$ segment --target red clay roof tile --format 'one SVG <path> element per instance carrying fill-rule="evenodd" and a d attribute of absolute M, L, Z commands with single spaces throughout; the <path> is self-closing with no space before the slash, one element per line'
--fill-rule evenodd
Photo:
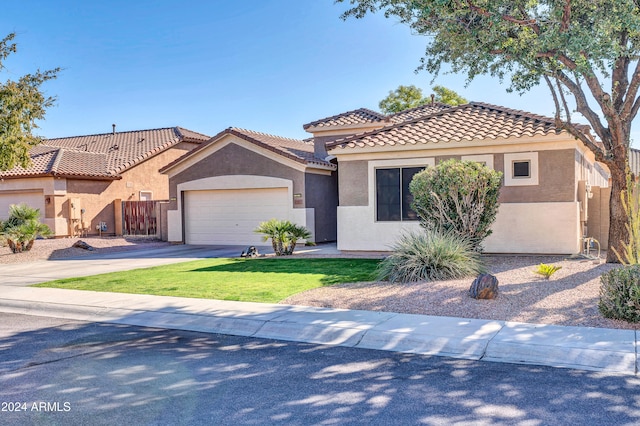
<path fill-rule="evenodd" d="M 31 149 L 30 153 L 32 164 L 29 168 L 16 167 L 8 171 L 0 172 L 0 177 L 25 177 L 47 175 L 57 175 L 96 178 L 117 179 L 120 173 L 157 154 L 181 142 L 201 143 L 207 141 L 209 137 L 202 134 L 178 127 L 100 134 L 51 139 L 45 139 L 42 144 Z"/>
<path fill-rule="evenodd" d="M 376 130 L 343 138 L 326 144 L 328 148 L 354 148 L 358 147 L 403 144 L 443 143 L 478 140 L 516 138 L 538 135 L 542 136 L 559 133 L 555 124 L 554 119 L 526 112 L 478 102 L 474 102 L 456 107 L 443 108 L 438 112 L 424 115 L 415 119 L 395 124 Z"/>

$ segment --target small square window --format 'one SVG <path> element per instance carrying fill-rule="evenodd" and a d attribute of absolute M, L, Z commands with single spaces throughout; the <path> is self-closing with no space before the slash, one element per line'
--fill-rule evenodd
<path fill-rule="evenodd" d="M 531 169 L 530 165 L 531 165 L 530 161 L 513 161 L 513 178 L 531 178 Z"/>

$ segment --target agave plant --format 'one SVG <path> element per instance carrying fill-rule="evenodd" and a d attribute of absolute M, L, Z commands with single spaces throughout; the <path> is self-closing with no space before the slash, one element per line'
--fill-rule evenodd
<path fill-rule="evenodd" d="M 0 237 L 9 247 L 13 253 L 19 253 L 25 251 L 29 251 L 32 247 L 36 238 L 50 236 L 52 233 L 48 226 L 40 222 L 40 214 L 39 209 L 35 209 L 30 207 L 25 204 L 10 205 L 9 218 L 5 221 L 0 223 Z"/>
<path fill-rule="evenodd" d="M 297 225 L 287 220 L 272 219 L 260 223 L 254 232 L 262 234 L 264 242 L 271 238 L 272 245 L 274 252 L 277 256 L 286 255 L 291 255 L 295 248 L 298 240 L 311 238 L 311 233 L 305 227 Z"/>

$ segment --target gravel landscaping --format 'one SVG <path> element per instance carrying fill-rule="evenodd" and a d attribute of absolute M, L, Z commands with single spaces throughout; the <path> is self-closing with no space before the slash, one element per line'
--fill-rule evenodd
<path fill-rule="evenodd" d="M 489 271 L 499 279 L 499 298 L 492 300 L 474 300 L 467 294 L 473 278 L 468 279 L 404 284 L 391 284 L 387 282 L 355 283 L 318 288 L 295 295 L 281 302 L 287 304 L 419 314 L 563 325 L 629 329 L 640 329 L 640 325 L 602 318 L 597 308 L 601 274 L 617 266 L 588 260 L 569 260 L 565 257 L 553 256 L 485 256 Z M 168 245 L 168 243 L 145 239 L 105 238 L 81 238 L 97 250 L 91 251 L 71 247 L 78 239 L 63 239 L 38 240 L 30 252 L 14 255 L 5 247 L 0 248 L 0 264 L 91 255 L 98 252 L 130 250 Z M 547 281 L 532 272 L 539 263 L 555 264 L 563 267 Z"/>

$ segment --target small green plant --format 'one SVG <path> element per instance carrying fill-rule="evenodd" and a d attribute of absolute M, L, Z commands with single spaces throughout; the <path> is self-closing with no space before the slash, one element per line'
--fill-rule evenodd
<path fill-rule="evenodd" d="M 632 322 L 640 322 L 640 266 L 634 265 L 613 269 L 608 272 L 604 273 L 601 277 L 600 298 L 598 306 L 600 311 L 604 317 Z"/>
<path fill-rule="evenodd" d="M 291 255 L 295 248 L 298 240 L 311 238 L 311 233 L 305 227 L 297 225 L 287 220 L 270 219 L 269 221 L 261 222 L 254 232 L 262 234 L 264 242 L 271 238 L 273 250 L 277 256 L 286 255 Z"/>
<path fill-rule="evenodd" d="M 393 248 L 393 253 L 383 260 L 377 268 L 378 279 L 404 283 L 413 281 L 454 279 L 477 275 L 485 270 L 480 257 L 480 253 L 474 250 L 473 243 L 467 239 L 462 238 L 453 232 L 443 232 L 435 230 L 429 230 L 424 232 L 403 234 Z"/>
<path fill-rule="evenodd" d="M 0 222 L 0 237 L 4 244 L 8 245 L 13 253 L 19 253 L 25 251 L 29 251 L 32 247 L 36 238 L 50 236 L 52 233 L 48 226 L 40 222 L 40 214 L 39 209 L 32 208 L 24 204 L 10 205 L 9 217 L 6 221 Z"/>
<path fill-rule="evenodd" d="M 533 272 L 544 277 L 548 281 L 552 275 L 563 267 L 555 265 L 552 265 L 541 263 Z"/>

